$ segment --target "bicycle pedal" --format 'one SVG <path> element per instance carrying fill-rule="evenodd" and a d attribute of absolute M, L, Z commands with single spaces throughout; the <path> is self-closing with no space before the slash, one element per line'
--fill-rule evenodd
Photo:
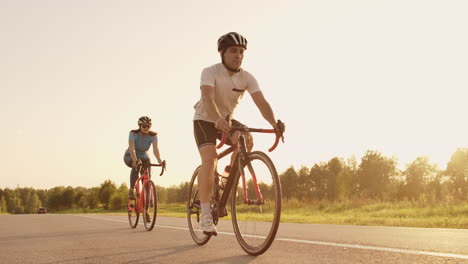
<path fill-rule="evenodd" d="M 217 236 L 217 232 L 208 232 L 204 231 L 203 232 L 205 235 L 214 236 L 212 235 Z"/>

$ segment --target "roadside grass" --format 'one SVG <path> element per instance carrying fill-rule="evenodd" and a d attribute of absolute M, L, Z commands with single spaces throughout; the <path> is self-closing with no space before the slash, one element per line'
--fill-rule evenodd
<path fill-rule="evenodd" d="M 282 222 L 310 223 L 323 224 L 375 225 L 382 226 L 417 227 L 442 228 L 468 228 L 468 203 L 450 204 L 436 204 L 404 201 L 395 203 L 385 202 L 366 202 L 361 201 L 357 202 L 323 203 L 311 203 L 307 205 L 296 201 L 290 201 L 288 202 L 283 202 Z"/>
<path fill-rule="evenodd" d="M 468 202 L 458 203 L 437 204 L 405 201 L 392 203 L 388 202 L 356 201 L 337 202 L 333 203 L 329 202 L 316 202 L 306 203 L 295 200 L 283 201 L 282 208 L 281 222 L 294 223 L 328 224 L 349 225 L 416 227 L 441 228 L 457 228 L 468 229 Z M 186 208 L 185 204 L 158 204 L 158 216 L 181 217 L 186 217 Z M 85 213 L 115 215 L 126 215 L 125 210 L 113 211 L 101 208 L 97 209 L 76 209 L 57 212 L 58 213 L 80 214 Z M 259 221 L 266 220 L 262 215 L 253 213 L 249 218 L 254 218 Z M 228 217 L 222 219 L 230 219 L 229 215 Z"/>

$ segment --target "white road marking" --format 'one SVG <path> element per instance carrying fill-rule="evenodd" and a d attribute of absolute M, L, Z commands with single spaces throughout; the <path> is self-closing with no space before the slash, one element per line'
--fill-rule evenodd
<path fill-rule="evenodd" d="M 361 249 L 379 251 L 384 251 L 389 252 L 410 254 L 423 255 L 442 257 L 454 258 L 463 259 L 468 259 L 468 255 L 456 254 L 451 253 L 433 252 L 417 250 L 412 250 L 393 248 L 382 247 L 370 246 L 355 244 L 349 244 L 328 242 L 294 239 L 278 237 L 274 239 L 277 241 L 283 241 L 297 243 L 309 244 L 329 246 Z M 118 220 L 99 217 L 80 215 L 74 215 L 77 216 L 95 219 L 110 221 L 128 223 L 128 221 Z M 189 231 L 189 229 L 184 227 L 180 227 L 161 225 L 155 225 L 155 226 L 163 228 L 175 229 L 180 230 Z M 230 232 L 217 232 L 220 234 L 235 236 L 235 234 Z M 254 237 L 256 236 L 250 235 L 248 235 Z"/>

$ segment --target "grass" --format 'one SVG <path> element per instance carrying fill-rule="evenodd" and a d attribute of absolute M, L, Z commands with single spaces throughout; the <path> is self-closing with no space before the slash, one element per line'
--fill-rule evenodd
<path fill-rule="evenodd" d="M 283 201 L 282 208 L 281 222 L 298 223 L 325 224 L 367 225 L 390 226 L 413 227 L 446 228 L 457 228 L 468 229 L 468 202 L 453 204 L 430 204 L 406 202 L 398 202 L 394 203 L 386 202 L 343 202 L 327 203 L 322 202 L 304 203 L 293 200 L 291 201 Z M 158 216 L 181 217 L 186 217 L 186 209 L 185 204 L 158 204 Z M 84 213 L 122 215 L 126 215 L 125 210 L 115 211 L 111 211 L 100 208 L 98 209 L 77 209 L 57 212 L 75 214 Z M 260 221 L 265 220 L 261 214 L 254 213 L 249 216 Z"/>
<path fill-rule="evenodd" d="M 305 206 L 285 202 L 283 206 L 282 222 L 290 222 L 328 224 L 374 225 L 385 226 L 419 227 L 442 228 L 468 228 L 468 203 L 452 204 L 423 204 L 407 202 L 388 203 L 353 203 L 347 202 L 328 204 L 318 203 Z"/>

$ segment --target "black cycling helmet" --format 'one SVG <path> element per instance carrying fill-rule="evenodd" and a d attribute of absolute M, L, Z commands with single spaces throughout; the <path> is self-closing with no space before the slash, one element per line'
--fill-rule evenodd
<path fill-rule="evenodd" d="M 141 126 L 142 124 L 146 124 L 151 125 L 152 123 L 151 118 L 147 117 L 148 116 L 144 116 L 140 117 L 138 121 L 138 125 Z"/>
<path fill-rule="evenodd" d="M 247 49 L 247 39 L 240 34 L 235 32 L 229 32 L 219 38 L 217 43 L 218 49 L 218 51 L 221 51 L 231 46 L 241 46 Z"/>

